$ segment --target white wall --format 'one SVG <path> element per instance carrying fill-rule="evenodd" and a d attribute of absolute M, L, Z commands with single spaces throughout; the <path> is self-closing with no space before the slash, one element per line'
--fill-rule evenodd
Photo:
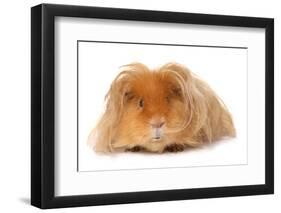
<path fill-rule="evenodd" d="M 0 130 L 1 128 L 0 141 L 1 145 L 0 154 L 1 173 L 0 178 L 0 212 L 38 212 L 39 210 L 33 207 L 29 206 L 30 186 L 30 7 L 42 2 L 37 0 L 21 1 L 1 1 L 1 14 L 0 52 L 1 56 L 0 69 Z M 276 72 L 275 79 L 276 85 L 275 106 L 276 110 L 275 117 L 276 132 L 275 143 L 275 173 L 275 195 L 195 200 L 123 205 L 119 205 L 52 210 L 58 212 L 90 212 L 94 211 L 99 212 L 111 212 L 115 211 L 130 212 L 144 212 L 148 211 L 161 212 L 163 211 L 192 212 L 252 212 L 258 211 L 263 212 L 274 212 L 280 207 L 281 189 L 281 171 L 280 167 L 281 157 L 280 134 L 277 130 L 281 127 L 280 118 L 280 89 L 281 91 L 280 83 L 281 77 L 278 71 L 281 68 L 279 60 L 281 48 L 280 44 L 281 30 L 280 22 L 281 18 L 280 8 L 277 0 L 256 1 L 236 0 L 229 1 L 221 0 L 204 1 L 202 0 L 188 1 L 172 0 L 161 1 L 129 0 L 118 1 L 110 0 L 105 1 L 85 0 L 76 1 L 72 0 L 67 1 L 65 0 L 50 1 L 46 0 L 45 3 L 75 4 L 99 6 L 162 10 L 180 11 L 202 13 L 236 15 L 268 17 L 275 17 L 275 52 L 276 58 L 275 67 Z"/>

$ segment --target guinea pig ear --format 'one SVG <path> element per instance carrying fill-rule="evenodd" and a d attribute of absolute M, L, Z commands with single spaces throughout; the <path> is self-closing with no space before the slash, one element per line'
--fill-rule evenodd
<path fill-rule="evenodd" d="M 129 84 L 129 74 L 125 72 L 121 72 L 114 80 L 111 85 L 110 89 L 105 97 L 106 107 L 105 105 L 105 110 L 96 127 L 94 130 L 95 132 L 95 137 L 96 143 L 95 150 L 103 152 L 113 151 L 112 146 L 115 136 L 116 131 L 116 127 L 121 117 L 123 110 L 124 105 L 124 101 L 126 97 L 130 97 L 128 92 Z"/>
<path fill-rule="evenodd" d="M 204 100 L 204 96 L 200 90 L 198 86 L 198 79 L 189 69 L 182 65 L 175 63 L 168 63 L 159 69 L 168 77 L 168 79 L 172 86 L 174 94 L 180 95 L 184 103 L 184 110 L 186 111 L 188 118 L 184 126 L 192 125 L 199 126 L 201 125 L 205 118 L 207 108 L 206 107 L 206 101 Z M 196 131 L 197 127 L 193 130 Z"/>
<path fill-rule="evenodd" d="M 162 75 L 165 81 L 168 82 L 167 84 L 172 94 L 176 96 L 180 96 L 183 98 L 188 98 L 184 96 L 187 94 L 187 90 L 192 80 L 191 72 L 185 67 L 179 64 L 173 63 L 168 63 L 160 68 L 160 72 L 164 75 Z"/>
<path fill-rule="evenodd" d="M 171 85 L 170 83 L 169 90 L 170 92 L 173 96 L 178 97 L 182 97 L 183 93 L 179 85 L 176 84 L 178 83 L 172 83 Z"/>
<path fill-rule="evenodd" d="M 131 100 L 136 96 L 134 94 L 129 88 L 125 90 L 124 97 L 124 102 L 127 102 Z"/>

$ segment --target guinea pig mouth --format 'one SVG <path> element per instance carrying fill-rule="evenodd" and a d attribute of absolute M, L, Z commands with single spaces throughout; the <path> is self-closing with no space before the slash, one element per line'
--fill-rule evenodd
<path fill-rule="evenodd" d="M 161 139 L 160 135 L 159 137 L 152 137 L 153 141 L 156 141 Z"/>
<path fill-rule="evenodd" d="M 161 128 L 154 128 L 152 134 L 152 141 L 159 141 L 160 140 L 162 135 L 162 131 Z"/>

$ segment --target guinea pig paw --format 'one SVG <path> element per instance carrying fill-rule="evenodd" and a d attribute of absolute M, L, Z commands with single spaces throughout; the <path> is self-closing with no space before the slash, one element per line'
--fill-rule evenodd
<path fill-rule="evenodd" d="M 128 148 L 124 151 L 131 152 L 136 152 L 145 151 L 145 148 L 141 146 L 135 146 L 131 148 Z"/>
<path fill-rule="evenodd" d="M 184 151 L 185 147 L 183 144 L 178 144 L 174 143 L 174 144 L 167 145 L 164 149 L 164 152 L 180 152 Z"/>

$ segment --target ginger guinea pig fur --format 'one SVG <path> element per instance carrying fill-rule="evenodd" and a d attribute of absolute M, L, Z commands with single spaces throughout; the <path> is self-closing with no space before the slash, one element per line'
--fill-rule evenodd
<path fill-rule="evenodd" d="M 161 153 L 182 151 L 188 147 L 196 147 L 206 143 L 211 143 L 225 136 L 231 137 L 235 137 L 235 128 L 230 114 L 225 105 L 210 87 L 207 83 L 201 80 L 187 68 L 179 64 L 173 63 L 169 63 L 157 69 L 152 70 L 140 63 L 135 63 L 123 66 L 121 71 L 112 83 L 109 91 L 106 96 L 106 108 L 96 127 L 92 131 L 89 136 L 88 143 L 98 152 L 111 152 L 128 150 L 131 151 L 144 151 Z"/>

